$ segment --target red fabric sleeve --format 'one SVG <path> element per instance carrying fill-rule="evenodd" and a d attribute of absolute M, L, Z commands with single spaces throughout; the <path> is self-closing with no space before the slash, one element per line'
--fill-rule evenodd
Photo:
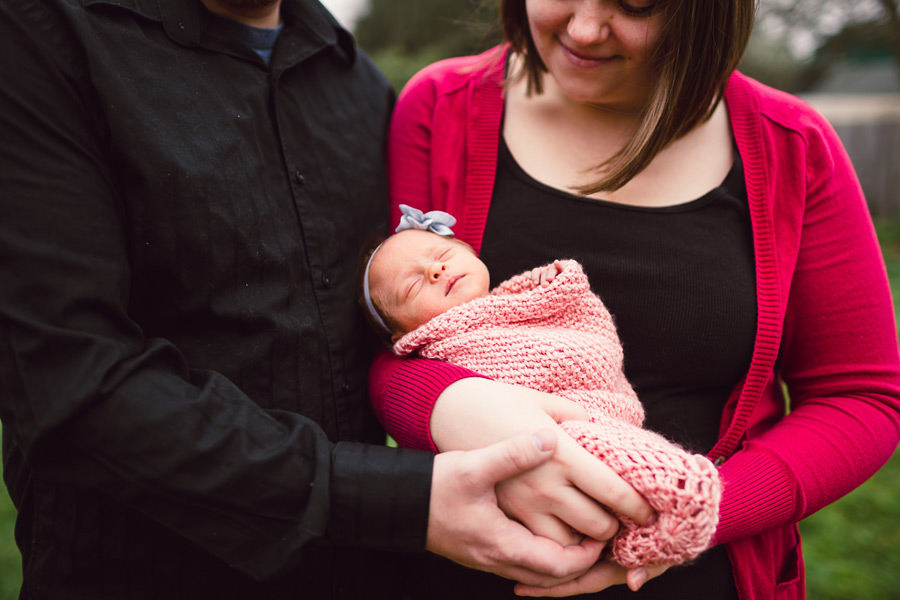
<path fill-rule="evenodd" d="M 798 241 L 796 265 L 781 265 L 781 276 L 788 293 L 780 356 L 780 374 L 790 393 L 790 413 L 761 435 L 755 435 L 720 468 L 725 487 L 716 542 L 727 542 L 805 518 L 863 483 L 891 457 L 900 437 L 900 362 L 893 306 L 884 266 L 865 202 L 850 161 L 832 129 L 811 111 L 802 118 L 803 152 L 796 152 L 796 132 L 771 136 L 770 162 L 777 156 L 780 162 L 769 166 L 770 192 L 779 201 L 801 204 L 796 198 L 779 198 L 775 189 L 797 176 L 806 192 L 795 223 L 776 219 L 775 228 L 801 227 L 800 235 L 781 238 Z M 795 164 L 790 148 L 806 164 Z M 771 141 L 793 138 L 791 145 Z M 788 116 L 773 115 L 787 123 Z"/>
<path fill-rule="evenodd" d="M 399 358 L 384 351 L 375 361 L 370 371 L 369 388 L 374 411 L 385 428 L 401 447 L 438 451 L 430 435 L 429 422 L 433 407 L 439 395 L 451 384 L 461 379 L 482 376 L 467 369 L 440 361 L 415 358 Z"/>

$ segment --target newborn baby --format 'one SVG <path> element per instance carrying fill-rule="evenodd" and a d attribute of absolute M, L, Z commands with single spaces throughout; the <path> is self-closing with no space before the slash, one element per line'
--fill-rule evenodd
<path fill-rule="evenodd" d="M 694 558 L 708 547 L 717 525 L 722 486 L 717 470 L 706 457 L 689 453 L 659 435 L 641 428 L 644 410 L 623 372 L 623 353 L 611 315 L 592 290 L 578 262 L 565 259 L 515 276 L 490 291 L 488 270 L 468 245 L 453 238 L 449 229 L 456 221 L 445 213 L 425 215 L 402 205 L 406 222 L 371 254 L 363 278 L 363 298 L 374 322 L 392 341 L 396 355 L 416 354 L 426 358 L 445 360 L 506 383 L 521 385 L 567 398 L 585 407 L 591 421 L 565 421 L 559 425 L 591 453 L 602 460 L 647 499 L 660 516 L 655 524 L 642 527 L 621 516 L 622 527 L 610 544 L 612 559 L 624 566 L 675 564 Z M 445 222 L 424 224 L 430 216 Z"/>

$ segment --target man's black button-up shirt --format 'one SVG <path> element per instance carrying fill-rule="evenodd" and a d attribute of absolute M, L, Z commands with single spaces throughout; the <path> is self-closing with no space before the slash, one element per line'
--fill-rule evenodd
<path fill-rule="evenodd" d="M 327 597 L 347 592 L 357 554 L 371 567 L 378 561 L 358 548 L 420 549 L 424 542 L 431 464 L 429 455 L 355 443 L 384 440 L 365 399 L 370 344 L 354 293 L 360 246 L 384 225 L 386 210 L 383 150 L 392 92 L 374 66 L 316 1 L 284 0 L 284 25 L 269 64 L 228 36 L 197 0 L 0 0 L 0 274 L 0 414 L 4 423 L 5 479 L 18 508 L 26 593 L 62 597 Z"/>

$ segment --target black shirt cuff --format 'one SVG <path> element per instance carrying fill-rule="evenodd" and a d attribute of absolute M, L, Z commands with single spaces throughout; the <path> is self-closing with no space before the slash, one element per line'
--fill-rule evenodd
<path fill-rule="evenodd" d="M 425 548 L 433 460 L 434 456 L 431 452 L 345 442 L 337 444 L 333 451 L 331 494 L 332 500 L 327 539 L 333 544 L 401 551 L 417 551 Z"/>

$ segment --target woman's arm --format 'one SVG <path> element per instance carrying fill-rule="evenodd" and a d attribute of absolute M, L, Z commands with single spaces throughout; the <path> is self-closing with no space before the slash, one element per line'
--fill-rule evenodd
<path fill-rule="evenodd" d="M 583 409 L 570 401 L 537 391 L 487 380 L 451 364 L 423 359 L 402 359 L 385 354 L 376 359 L 370 378 L 370 390 L 376 412 L 388 431 L 399 443 L 431 448 L 437 451 L 476 449 L 521 433 L 546 428 L 553 430 L 560 439 L 557 451 L 549 462 L 524 475 L 498 485 L 498 496 L 505 511 L 525 524 L 534 532 L 565 543 L 576 543 L 581 537 L 572 533 L 572 529 L 599 540 L 609 539 L 618 530 L 618 523 L 598 502 L 642 523 L 653 517 L 653 511 L 644 499 L 602 462 L 598 461 L 558 428 L 557 423 L 564 420 L 585 420 L 587 416 Z"/>
<path fill-rule="evenodd" d="M 831 128 L 821 120 L 817 128 L 807 131 L 805 164 L 786 164 L 779 168 L 806 174 L 806 196 L 802 211 L 800 242 L 794 273 L 781 269 L 785 277 L 791 277 L 780 357 L 781 375 L 790 393 L 790 413 L 767 432 L 754 436 L 720 468 L 725 484 L 717 542 L 726 542 L 804 518 L 859 486 L 890 458 L 900 436 L 900 363 L 892 300 L 883 263 L 864 198 L 847 155 Z M 796 198 L 779 197 L 774 202 L 796 203 Z M 784 182 L 773 181 L 773 192 Z"/>
<path fill-rule="evenodd" d="M 477 378 L 481 376 L 467 369 L 443 362 L 418 358 L 400 358 L 384 350 L 376 358 L 369 373 L 369 391 L 373 409 L 386 430 L 402 447 L 427 450 L 439 452 L 432 438 L 429 427 L 432 411 L 442 392 L 450 385 L 465 378 Z"/>

